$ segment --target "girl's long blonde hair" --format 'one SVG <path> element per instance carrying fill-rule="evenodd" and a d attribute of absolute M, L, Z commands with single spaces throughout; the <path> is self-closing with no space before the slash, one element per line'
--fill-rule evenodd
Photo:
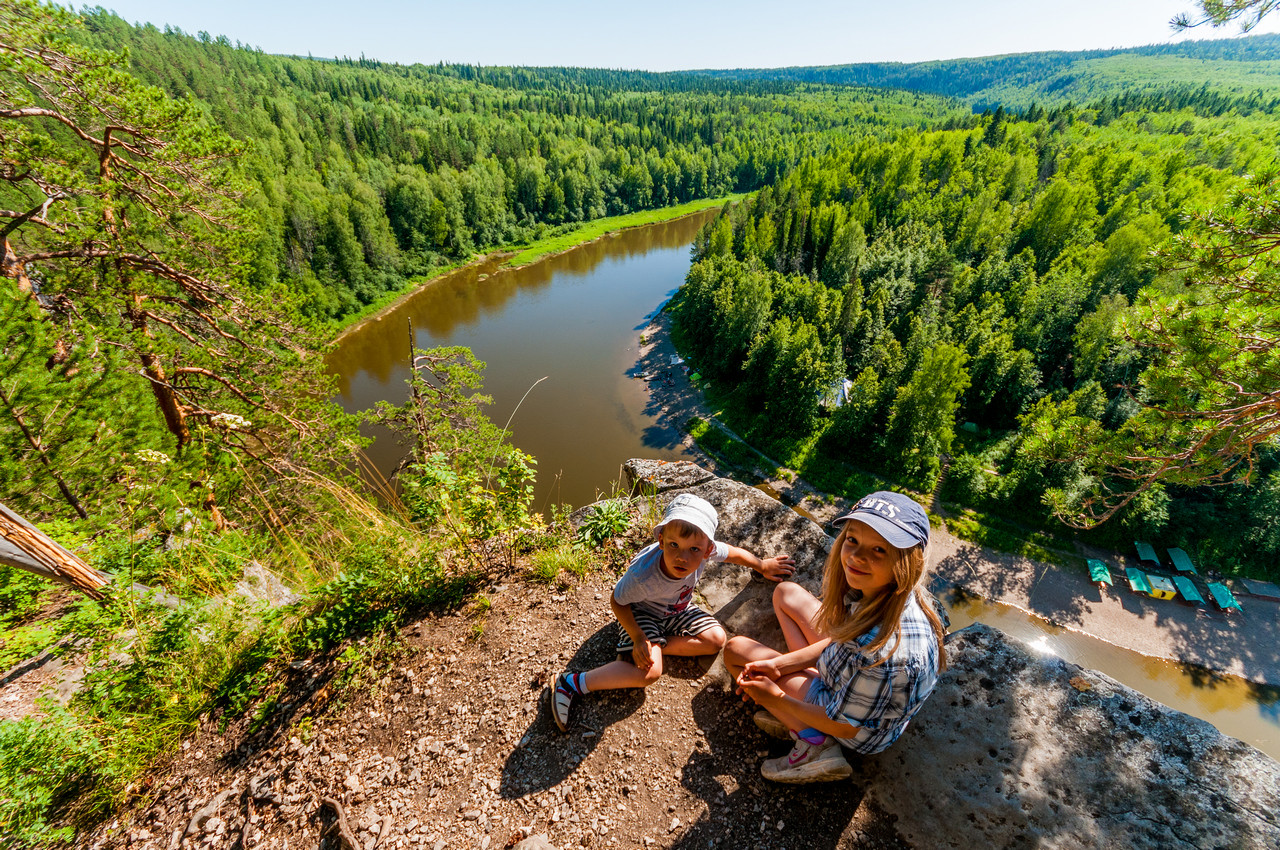
<path fill-rule="evenodd" d="M 898 556 L 894 564 L 894 585 L 870 600 L 863 600 L 851 614 L 845 599 L 849 589 L 840 555 L 850 522 L 846 521 L 828 555 L 824 571 L 821 605 L 814 624 L 819 631 L 836 642 L 843 643 L 863 635 L 879 625 L 878 636 L 862 651 L 867 655 L 873 655 L 893 641 L 892 647 L 874 666 L 884 663 L 901 642 L 901 618 L 912 593 L 937 636 L 939 671 L 947 669 L 944 642 L 944 629 L 931 597 L 923 589 L 926 561 L 924 546 L 904 550 L 893 547 Z"/>

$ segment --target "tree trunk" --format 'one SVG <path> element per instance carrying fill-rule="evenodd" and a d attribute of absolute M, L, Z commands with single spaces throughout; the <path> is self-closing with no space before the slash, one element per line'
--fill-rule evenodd
<path fill-rule="evenodd" d="M 139 355 L 145 377 L 148 378 L 151 390 L 164 417 L 167 427 L 177 440 L 179 453 L 190 440 L 190 431 L 187 423 L 186 408 L 181 404 L 168 379 L 163 364 L 158 356 L 148 351 L 140 351 Z M 141 296 L 136 294 L 128 311 L 128 317 L 136 330 L 140 331 L 144 337 L 151 337 L 146 315 L 141 306 Z"/>
<path fill-rule="evenodd" d="M 3 241 L 3 256 L 0 260 L 0 273 L 5 277 L 13 279 L 17 282 L 18 291 L 30 295 L 33 291 L 32 284 L 23 264 L 17 257 L 7 237 Z"/>
<path fill-rule="evenodd" d="M 151 353 L 141 353 L 140 357 L 144 373 L 149 380 L 151 390 L 160 408 L 168 428 L 177 440 L 180 453 L 190 439 L 190 433 L 186 419 L 186 410 L 180 402 L 168 381 L 162 364 L 157 356 Z"/>
<path fill-rule="evenodd" d="M 106 576 L 95 570 L 2 504 L 0 504 L 0 563 L 28 571 L 59 582 L 75 589 L 94 599 L 103 599 L 102 589 L 109 581 Z"/>

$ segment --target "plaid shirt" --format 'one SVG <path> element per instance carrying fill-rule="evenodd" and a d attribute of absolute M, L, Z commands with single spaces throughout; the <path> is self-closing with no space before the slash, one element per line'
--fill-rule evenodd
<path fill-rule="evenodd" d="M 938 646 L 935 634 L 914 593 L 904 609 L 901 624 L 901 641 L 890 655 L 893 639 L 873 656 L 866 655 L 861 651 L 876 638 L 878 627 L 864 635 L 842 644 L 832 643 L 822 653 L 817 663 L 819 678 L 814 680 L 806 696 L 806 701 L 823 707 L 831 719 L 850 723 L 857 728 L 853 737 L 839 739 L 845 746 L 858 753 L 869 754 L 880 752 L 895 742 L 936 685 L 938 672 Z M 878 666 L 870 666 L 887 655 L 887 660 Z"/>

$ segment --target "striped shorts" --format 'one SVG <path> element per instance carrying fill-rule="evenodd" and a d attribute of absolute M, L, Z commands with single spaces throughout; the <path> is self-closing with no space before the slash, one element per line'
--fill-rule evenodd
<path fill-rule="evenodd" d="M 667 617 L 661 617 L 633 607 L 633 614 L 640 628 L 653 644 L 665 646 L 668 637 L 679 636 L 695 636 L 721 624 L 710 614 L 695 605 L 689 605 L 682 611 Z M 617 653 L 631 653 L 634 644 L 629 634 L 619 625 L 620 638 L 617 647 Z"/>

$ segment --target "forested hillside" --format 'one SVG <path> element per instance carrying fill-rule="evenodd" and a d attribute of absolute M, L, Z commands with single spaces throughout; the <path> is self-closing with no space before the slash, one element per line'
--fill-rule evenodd
<path fill-rule="evenodd" d="M 1082 447 L 1054 434 L 1055 424 L 1073 416 L 1114 432 L 1132 418 L 1147 393 L 1139 382 L 1152 354 L 1135 345 L 1133 304 L 1180 288 L 1180 275 L 1159 272 L 1150 252 L 1185 228 L 1184 211 L 1216 205 L 1249 174 L 1273 168 L 1275 122 L 1270 116 L 1197 118 L 1193 109 L 1115 111 L 1063 108 L 1010 121 L 1000 111 L 971 128 L 902 133 L 892 139 L 866 139 L 803 162 L 794 172 L 709 224 L 699 238 L 699 257 L 680 296 L 676 329 L 699 369 L 721 387 L 750 437 L 815 475 L 832 458 L 927 490 L 936 485 L 945 456 L 955 455 L 944 485 L 949 499 L 1037 525 L 1053 525 L 1053 509 L 1093 485 Z M 1176 539 L 1216 566 L 1268 571 L 1277 553 L 1274 456 L 1267 452 L 1252 484 L 1213 489 L 1157 486 L 1146 491 L 1093 537 L 1119 545 L 1136 534 Z M 848 377 L 848 402 L 831 414 L 818 399 Z"/>
<path fill-rule="evenodd" d="M 145 776 L 204 719 L 308 736 L 285 683 L 324 667 L 328 692 L 379 687 L 398 626 L 429 611 L 466 611 L 482 636 L 490 586 L 520 568 L 544 582 L 605 563 L 621 549 L 596 549 L 630 521 L 624 500 L 591 514 L 578 534 L 561 507 L 531 508 L 535 462 L 483 415 L 482 367 L 465 348 L 413 352 L 408 402 L 368 413 L 408 447 L 397 484 L 375 496 L 359 476 L 360 422 L 337 409 L 321 355 L 334 326 L 436 269 L 610 215 L 745 192 L 698 236 L 696 262 L 674 308 L 678 344 L 710 379 L 712 398 L 747 438 L 830 490 L 850 495 L 871 476 L 1017 521 L 1017 533 L 1118 510 L 1089 540 L 1117 543 L 1148 533 L 1188 548 L 1204 566 L 1274 578 L 1280 543 L 1280 471 L 1269 416 L 1280 372 L 1273 250 L 1280 213 L 1275 167 L 1274 37 L 1128 51 L 1018 56 L 946 63 L 705 75 L 385 63 L 273 56 L 220 38 L 132 26 L 99 8 L 78 16 L 38 0 L 0 0 L 0 437 L 0 500 L 79 556 L 104 584 L 68 592 L 31 573 L 0 566 L 0 670 L 47 651 L 84 665 L 78 697 L 0 725 L 0 846 L 54 847 L 137 796 L 158 793 Z M 1150 416 L 1163 403 L 1183 417 L 1170 424 Z"/>
<path fill-rule="evenodd" d="M 474 251 L 521 243 L 576 222 L 759 188 L 783 175 L 800 159 L 823 151 L 834 139 L 934 121 L 958 108 L 946 99 L 902 93 L 769 82 L 727 84 L 697 76 L 566 69 L 397 66 L 363 59 L 330 61 L 273 56 L 207 36 L 129 25 L 113 15 L 94 11 L 85 21 L 97 44 L 110 49 L 129 48 L 133 72 L 175 97 L 194 96 L 221 128 L 246 144 L 244 168 L 256 186 L 249 199 L 264 224 L 253 251 L 258 284 L 280 278 L 301 295 L 302 307 L 311 317 L 340 318 L 444 263 L 469 258 Z"/>
<path fill-rule="evenodd" d="M 899 88 L 948 96 L 963 100 L 976 110 L 1084 102 L 1126 94 L 1153 93 L 1182 88 L 1200 90 L 1252 103 L 1251 108 L 1273 109 L 1280 94 L 1280 35 L 1263 35 L 1232 39 L 1181 42 L 1125 49 L 1028 53 L 914 63 L 876 63 L 771 69 L 710 70 L 699 72 L 712 78 L 729 81 L 786 82 Z"/>

